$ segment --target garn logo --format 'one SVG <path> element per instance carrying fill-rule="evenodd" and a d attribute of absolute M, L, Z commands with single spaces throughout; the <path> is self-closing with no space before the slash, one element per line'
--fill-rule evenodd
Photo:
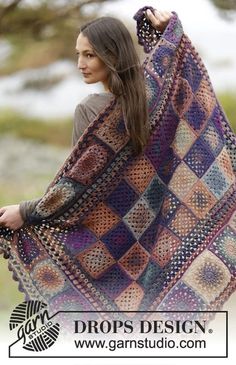
<path fill-rule="evenodd" d="M 47 305 L 39 301 L 26 301 L 16 306 L 11 315 L 9 324 L 10 330 L 17 328 L 17 332 L 18 340 L 23 340 L 23 348 L 27 350 L 37 352 L 45 350 L 52 346 L 56 341 L 59 335 L 60 325 L 57 323 L 54 324 L 50 318 L 47 309 Z"/>

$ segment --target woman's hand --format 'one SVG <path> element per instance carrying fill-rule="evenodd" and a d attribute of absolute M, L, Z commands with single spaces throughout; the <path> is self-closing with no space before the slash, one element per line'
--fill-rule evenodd
<path fill-rule="evenodd" d="M 0 226 L 6 227 L 12 229 L 12 230 L 16 230 L 20 228 L 24 223 L 20 213 L 19 205 L 11 205 L 7 206 L 0 208 Z"/>
<path fill-rule="evenodd" d="M 173 14 L 170 12 L 166 11 L 162 11 L 154 10 L 154 12 L 152 12 L 149 8 L 146 13 L 147 17 L 150 21 L 153 27 L 158 30 L 158 31 L 163 32 L 168 24 L 169 21 Z"/>

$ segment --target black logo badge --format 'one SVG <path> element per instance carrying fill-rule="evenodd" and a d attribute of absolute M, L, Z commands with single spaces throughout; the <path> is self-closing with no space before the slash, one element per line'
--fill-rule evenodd
<path fill-rule="evenodd" d="M 49 316 L 47 309 L 47 305 L 39 301 L 26 301 L 16 306 L 11 315 L 9 324 L 10 330 L 17 328 L 17 332 L 18 340 L 23 340 L 23 348 L 32 351 L 37 352 L 45 350 L 52 346 L 56 341 L 59 335 L 60 325 L 57 323 L 53 323 Z"/>

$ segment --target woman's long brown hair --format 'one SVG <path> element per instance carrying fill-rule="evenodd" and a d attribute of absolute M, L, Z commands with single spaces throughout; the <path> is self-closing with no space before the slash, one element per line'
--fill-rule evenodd
<path fill-rule="evenodd" d="M 81 27 L 82 34 L 87 37 L 96 54 L 105 64 L 110 69 L 108 88 L 115 95 L 120 102 L 127 130 L 130 136 L 133 148 L 137 154 L 143 151 L 148 139 L 148 113 L 144 78 L 138 55 L 136 51 L 130 34 L 128 30 L 122 22 L 115 18 L 109 17 L 101 17 Z"/>

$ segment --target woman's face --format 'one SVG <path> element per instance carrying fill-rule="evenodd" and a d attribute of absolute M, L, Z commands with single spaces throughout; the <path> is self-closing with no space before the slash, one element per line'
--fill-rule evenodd
<path fill-rule="evenodd" d="M 108 90 L 108 83 L 109 69 L 101 59 L 97 56 L 92 47 L 87 37 L 80 33 L 77 39 L 76 46 L 76 51 L 78 55 L 78 67 L 82 74 L 86 83 L 90 84 L 99 82 L 103 83 L 105 90 Z"/>

